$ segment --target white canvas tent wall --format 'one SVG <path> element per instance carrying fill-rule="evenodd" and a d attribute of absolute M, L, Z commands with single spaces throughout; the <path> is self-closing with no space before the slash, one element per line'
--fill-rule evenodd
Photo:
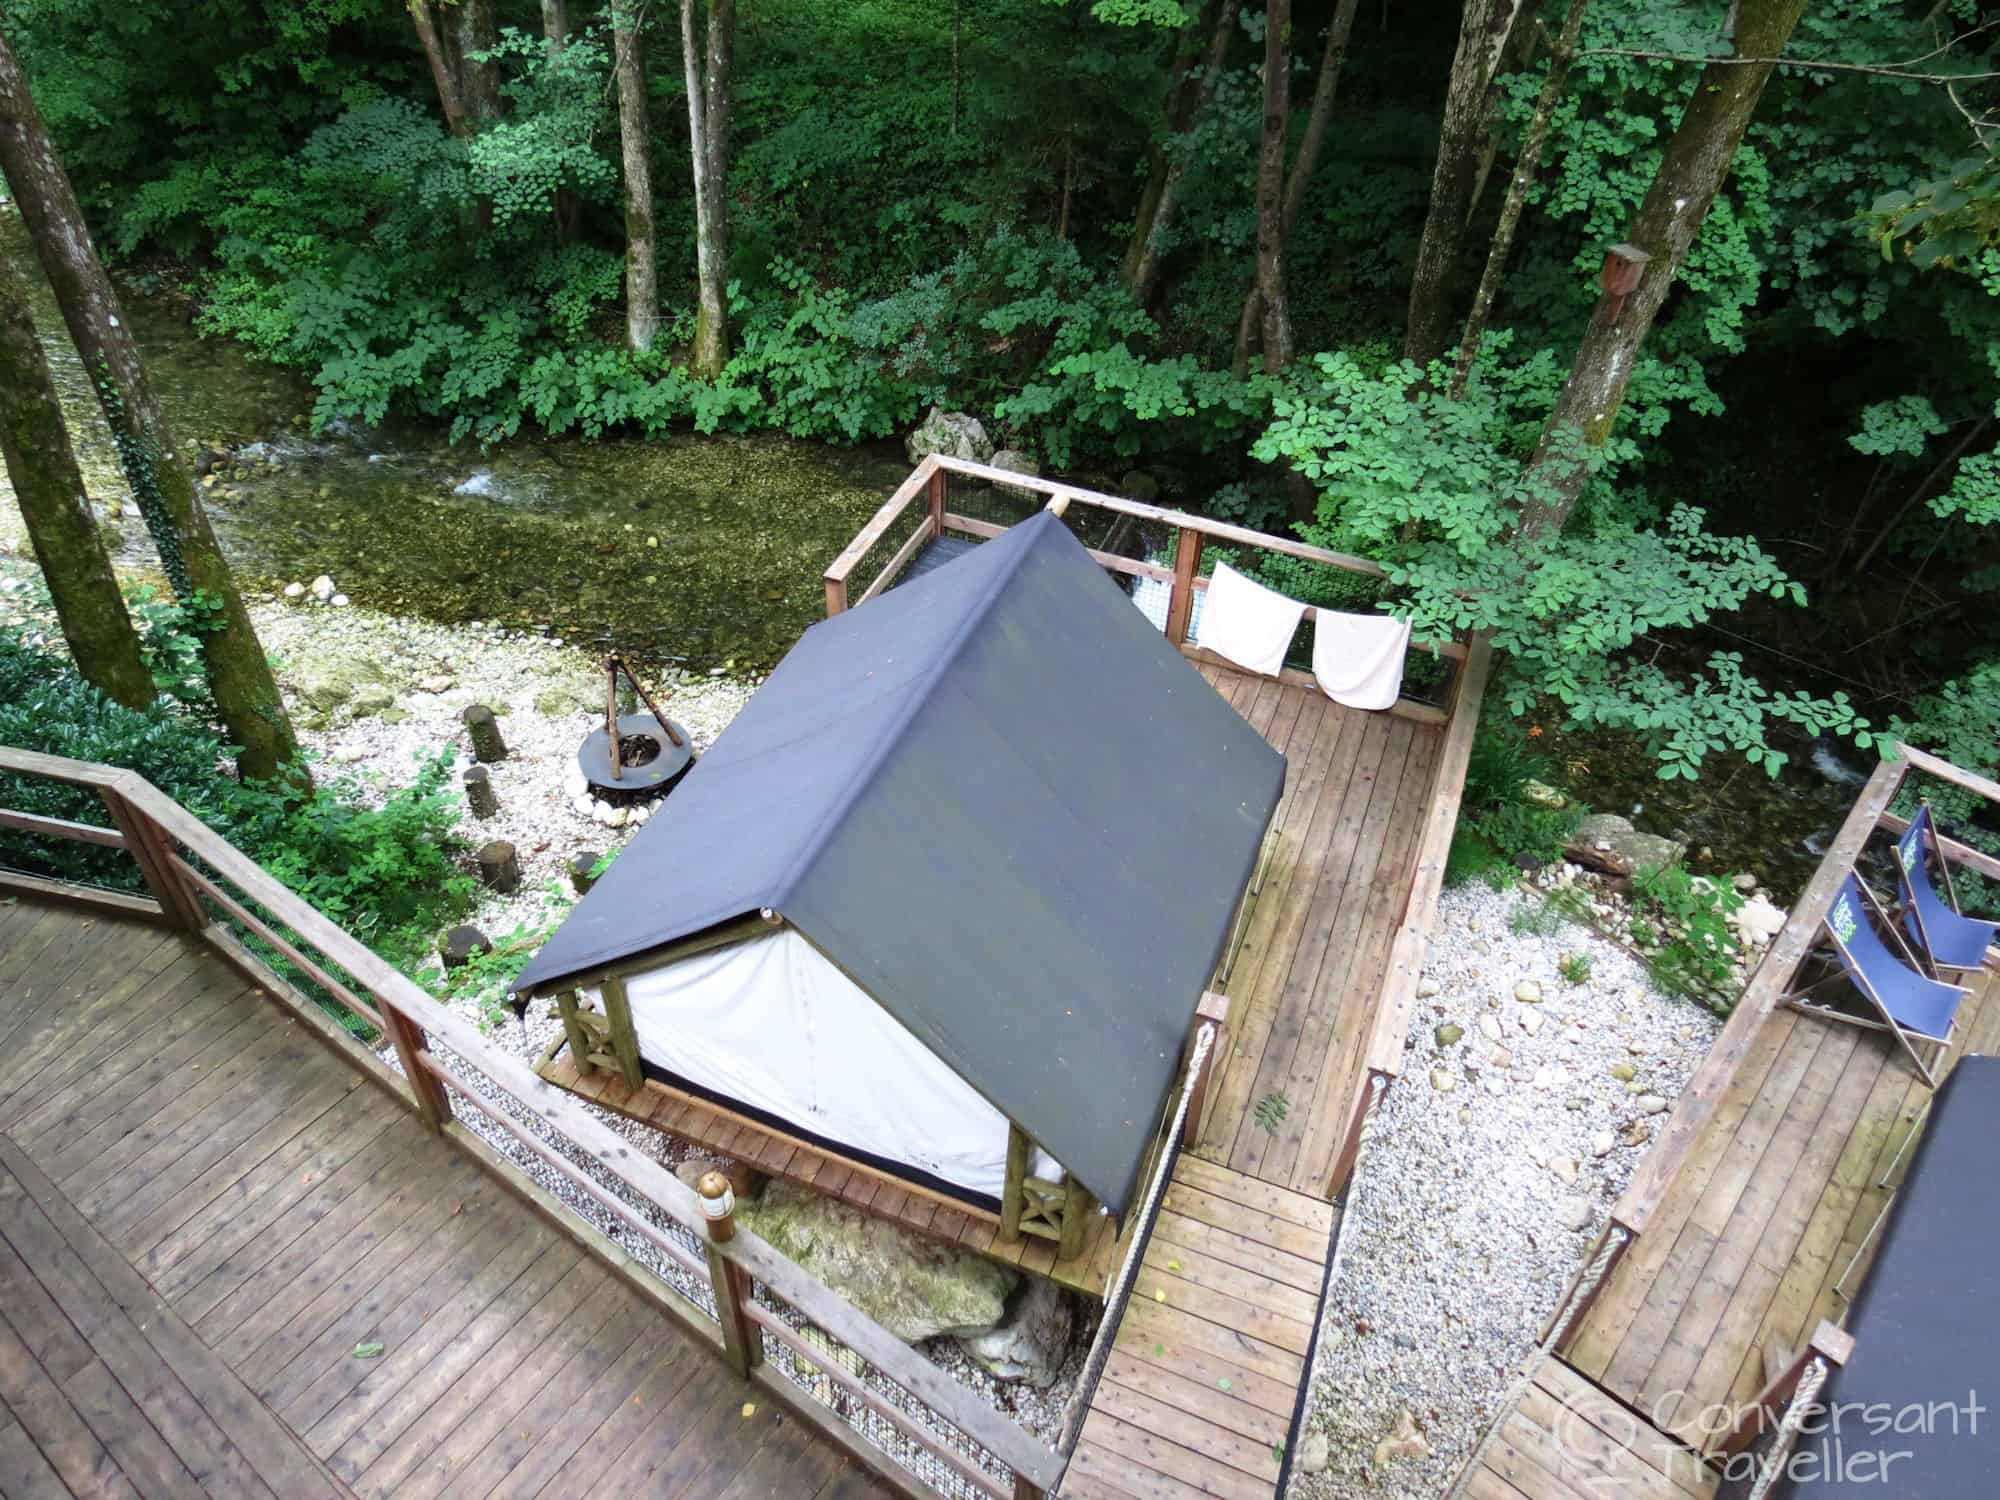
<path fill-rule="evenodd" d="M 645 1062 L 720 1098 L 735 1101 L 867 1157 L 893 1162 L 983 1197 L 999 1199 L 1005 1176 L 1010 1121 L 793 929 L 781 928 L 624 976 L 635 1028 Z M 1057 1165 L 1044 1155 L 1036 1175 L 1058 1177 Z"/>
<path fill-rule="evenodd" d="M 1215 968 L 1283 784 L 1284 760 L 1142 616 L 1055 516 L 1045 512 L 924 576 L 811 628 L 521 974 L 521 997 L 595 987 L 605 975 L 661 973 L 640 1052 L 654 1065 L 797 1126 L 924 1172 L 923 1157 L 951 1164 L 938 1178 L 987 1193 L 1005 1140 L 994 1118 L 1015 1123 L 1116 1214 L 1124 1211 L 1162 1114 L 1196 1006 Z M 761 913 L 775 915 L 795 941 L 711 960 L 719 977 L 689 985 L 670 966 Z"/>

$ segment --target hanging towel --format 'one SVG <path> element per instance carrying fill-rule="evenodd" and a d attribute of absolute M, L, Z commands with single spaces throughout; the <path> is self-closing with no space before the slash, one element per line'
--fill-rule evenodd
<path fill-rule="evenodd" d="M 1357 615 L 1320 609 L 1316 614 L 1313 672 L 1322 690 L 1338 704 L 1364 710 L 1382 710 L 1393 706 L 1399 695 L 1411 633 L 1409 623 L 1383 614 Z"/>
<path fill-rule="evenodd" d="M 1262 585 L 1225 564 L 1217 564 L 1203 603 L 1197 644 L 1256 673 L 1277 675 L 1306 606 Z"/>

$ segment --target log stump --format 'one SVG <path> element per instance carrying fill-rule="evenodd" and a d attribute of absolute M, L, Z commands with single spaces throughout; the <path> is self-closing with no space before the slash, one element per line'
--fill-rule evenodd
<path fill-rule="evenodd" d="M 488 843 L 479 850 L 477 858 L 481 883 L 503 894 L 511 893 L 519 887 L 521 873 L 517 852 L 512 842 L 496 840 Z"/>
<path fill-rule="evenodd" d="M 475 765 L 464 772 L 463 783 L 469 809 L 476 818 L 485 819 L 495 816 L 499 809 L 497 795 L 493 787 L 490 774 L 483 765 Z"/>
<path fill-rule="evenodd" d="M 568 864 L 569 879 L 578 896 L 588 893 L 596 881 L 595 870 L 602 856 L 598 851 L 583 851 L 572 857 Z"/>
<path fill-rule="evenodd" d="M 475 759 L 483 764 L 507 759 L 508 751 L 500 732 L 494 712 L 484 705 L 474 704 L 463 710 L 461 717 L 466 727 Z"/>
<path fill-rule="evenodd" d="M 475 926 L 465 924 L 452 927 L 440 940 L 438 946 L 439 955 L 447 972 L 461 968 L 476 957 L 492 952 L 492 944 L 483 932 Z"/>

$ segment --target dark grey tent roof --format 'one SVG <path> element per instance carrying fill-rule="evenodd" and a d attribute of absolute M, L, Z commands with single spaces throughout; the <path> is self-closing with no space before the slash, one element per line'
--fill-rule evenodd
<path fill-rule="evenodd" d="M 1889 1495 L 1938 1500 L 2000 1495 L 2000 1448 L 1986 1404 L 1969 1409 L 1993 1383 L 1996 1341 L 2000 1341 L 2000 1291 L 1989 1275 L 2000 1217 L 1992 1144 L 2000 1130 L 2000 1057 L 1964 1056 L 1935 1096 L 1922 1138 L 1911 1156 L 1863 1285 L 1849 1306 L 1845 1326 L 1856 1342 L 1848 1365 L 1833 1372 L 1819 1399 L 1828 1411 L 1807 1429 L 1776 1493 L 1800 1497 Z"/>
<path fill-rule="evenodd" d="M 1147 621 L 1055 516 L 1043 512 L 961 558 L 809 629 L 722 736 L 521 974 L 519 992 L 538 991 L 766 907 L 777 912 L 1007 1117 L 1021 1125 L 1116 1212 L 1126 1206 L 1201 990 L 1211 975 L 1282 786 L 1284 761 Z"/>

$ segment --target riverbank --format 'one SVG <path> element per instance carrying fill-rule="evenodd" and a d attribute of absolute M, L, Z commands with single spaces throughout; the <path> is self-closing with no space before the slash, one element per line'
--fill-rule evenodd
<path fill-rule="evenodd" d="M 1387 1500 L 1445 1493 L 1679 1092 L 1721 1029 L 1719 1018 L 1695 1003 L 1659 992 L 1633 954 L 1580 925 L 1548 926 L 1535 895 L 1470 883 L 1444 892 L 1413 1019 L 1403 1079 L 1386 1094 L 1370 1148 L 1346 1200 L 1341 1265 L 1323 1310 L 1316 1368 L 1291 1493 L 1295 1500 Z"/>

